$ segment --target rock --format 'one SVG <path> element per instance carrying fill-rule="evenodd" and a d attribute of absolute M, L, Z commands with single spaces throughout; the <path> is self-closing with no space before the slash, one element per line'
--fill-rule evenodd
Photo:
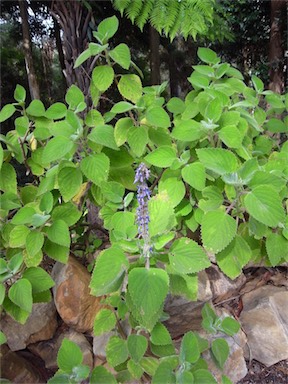
<path fill-rule="evenodd" d="M 91 295 L 89 285 L 91 276 L 83 265 L 80 264 L 74 257 L 70 256 L 67 264 L 63 264 L 58 262 L 53 266 L 52 276 L 55 282 L 55 286 L 53 287 L 54 301 L 59 314 L 65 323 L 79 332 L 88 332 L 92 331 L 95 317 L 98 312 L 102 307 L 100 303 L 102 297 L 95 297 Z"/>
<path fill-rule="evenodd" d="M 84 335 L 75 331 L 71 329 L 48 341 L 45 341 L 34 344 L 29 345 L 28 349 L 33 353 L 41 358 L 45 363 L 45 367 L 48 369 L 54 370 L 58 369 L 57 364 L 57 355 L 62 342 L 64 338 L 65 338 L 77 344 L 80 348 L 83 354 L 83 364 L 88 365 L 92 370 L 93 366 L 93 358 L 92 349 L 90 344 Z"/>
<path fill-rule="evenodd" d="M 267 285 L 259 288 L 253 291 L 243 295 L 243 310 L 240 317 L 240 321 L 247 336 L 250 353 L 246 349 L 246 354 L 247 358 L 256 360 L 268 367 L 275 364 L 280 361 L 288 358 L 288 291 L 284 288 L 275 287 L 271 285 Z"/>
<path fill-rule="evenodd" d="M 170 318 L 164 323 L 168 329 L 172 337 L 175 338 L 182 335 L 186 332 L 190 330 L 200 330 L 202 320 L 201 311 L 205 303 L 212 299 L 212 293 L 209 282 L 208 277 L 205 271 L 201 271 L 198 276 L 198 301 L 194 302 L 190 301 L 185 298 L 181 296 L 176 296 L 168 295 L 165 303 L 164 310 L 166 312 L 170 315 Z"/>
<path fill-rule="evenodd" d="M 0 348 L 0 356 L 1 378 L 9 380 L 14 383 L 29 383 L 33 384 L 38 383 L 42 383 L 43 381 L 40 376 L 36 371 L 34 366 L 26 359 L 20 356 L 15 352 L 11 351 L 7 345 L 2 345 Z"/>
<path fill-rule="evenodd" d="M 20 324 L 13 319 L 7 314 L 1 319 L 0 326 L 6 336 L 8 345 L 11 350 L 14 351 L 25 349 L 28 344 L 52 338 L 58 326 L 56 310 L 53 300 L 49 303 L 37 303 L 33 305 L 32 312 L 24 325 Z"/>
<path fill-rule="evenodd" d="M 211 288 L 213 295 L 214 302 L 218 302 L 229 298 L 238 293 L 239 289 L 244 285 L 246 281 L 246 277 L 243 273 L 238 277 L 234 280 L 232 280 L 223 273 L 220 270 L 216 265 L 212 265 L 212 266 L 205 270 L 208 276 L 210 282 Z"/>

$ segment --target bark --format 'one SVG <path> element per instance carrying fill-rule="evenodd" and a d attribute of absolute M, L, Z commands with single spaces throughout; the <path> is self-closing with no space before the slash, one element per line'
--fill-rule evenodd
<path fill-rule="evenodd" d="M 160 84 L 161 80 L 160 75 L 160 54 L 159 50 L 160 46 L 160 36 L 158 32 L 150 25 L 149 29 L 150 47 L 150 71 L 151 75 L 150 78 L 151 85 L 156 85 Z"/>
<path fill-rule="evenodd" d="M 65 81 L 66 81 L 64 73 L 65 69 L 65 61 L 61 38 L 60 29 L 59 25 L 55 17 L 53 17 L 54 28 L 54 32 L 56 44 L 57 51 L 60 64 L 62 70 L 62 74 Z"/>
<path fill-rule="evenodd" d="M 91 11 L 85 8 L 79 1 L 73 0 L 68 1 L 54 0 L 50 11 L 53 17 L 55 17 L 59 24 L 63 32 L 63 39 L 62 43 L 64 54 L 64 62 L 65 66 L 64 73 L 68 87 L 75 83 L 81 90 L 84 94 L 87 105 L 91 106 L 91 98 L 89 93 L 90 81 L 90 77 L 93 68 L 91 65 L 92 59 L 90 59 L 85 62 L 78 68 L 74 69 L 74 64 L 78 56 L 87 48 L 88 40 L 88 30 L 92 15 Z"/>
<path fill-rule="evenodd" d="M 23 44 L 24 53 L 25 57 L 26 68 L 31 99 L 40 99 L 40 94 L 39 87 L 35 71 L 32 54 L 32 46 L 30 33 L 28 19 L 27 3 L 26 0 L 19 0 L 19 5 L 22 22 Z"/>
<path fill-rule="evenodd" d="M 284 89 L 284 48 L 283 39 L 285 20 L 286 20 L 285 16 L 286 2 L 282 0 L 271 0 L 271 27 L 270 31 L 269 54 L 269 64 L 270 68 L 269 72 L 270 78 L 269 89 L 273 91 L 281 94 Z"/>

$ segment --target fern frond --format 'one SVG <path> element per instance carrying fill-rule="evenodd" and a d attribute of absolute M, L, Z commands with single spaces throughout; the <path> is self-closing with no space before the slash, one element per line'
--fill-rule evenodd
<path fill-rule="evenodd" d="M 126 9 L 126 13 L 127 17 L 132 21 L 133 25 L 135 20 L 138 17 L 141 11 L 143 4 L 144 1 L 145 3 L 145 0 L 132 0 L 132 1 Z"/>
<path fill-rule="evenodd" d="M 180 5 L 179 1 L 175 2 L 171 1 L 168 4 L 166 14 L 166 19 L 164 20 L 163 29 L 165 34 L 168 35 L 171 28 L 174 24 L 179 12 L 180 6 Z"/>
<path fill-rule="evenodd" d="M 158 0 L 154 3 L 155 5 L 152 12 L 150 17 L 150 21 L 153 27 L 160 33 L 161 33 L 165 20 L 166 14 L 167 4 L 168 4 L 167 0 Z M 175 2 L 175 0 L 174 0 L 171 2 Z"/>
<path fill-rule="evenodd" d="M 136 24 L 140 29 L 142 31 L 144 26 L 149 19 L 151 12 L 154 6 L 154 0 L 145 0 L 143 6 L 139 15 L 136 19 Z"/>
<path fill-rule="evenodd" d="M 184 1 L 180 3 L 180 6 L 177 17 L 176 18 L 173 25 L 171 27 L 169 32 L 170 40 L 171 42 L 175 37 L 181 30 L 181 28 L 185 13 L 185 6 Z"/>
<path fill-rule="evenodd" d="M 112 0 L 112 3 L 113 7 L 121 13 L 121 16 L 123 16 L 124 11 L 128 6 L 131 1 L 134 1 L 132 0 Z"/>

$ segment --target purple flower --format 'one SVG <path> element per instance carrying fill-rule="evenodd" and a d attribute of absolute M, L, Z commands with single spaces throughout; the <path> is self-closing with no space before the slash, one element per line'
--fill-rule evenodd
<path fill-rule="evenodd" d="M 144 239 L 149 239 L 148 225 L 150 220 L 149 219 L 148 204 L 151 194 L 149 189 L 147 185 L 147 181 L 151 172 L 149 170 L 144 163 L 141 163 L 137 169 L 135 178 L 134 183 L 138 183 L 137 190 L 137 198 L 138 204 L 137 213 L 137 217 L 136 221 L 138 225 L 138 232 L 140 236 Z"/>

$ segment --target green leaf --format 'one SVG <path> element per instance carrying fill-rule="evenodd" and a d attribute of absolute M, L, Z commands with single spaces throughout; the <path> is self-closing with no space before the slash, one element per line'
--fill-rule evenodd
<path fill-rule="evenodd" d="M 52 193 L 48 191 L 43 195 L 42 195 L 39 206 L 40 210 L 45 213 L 50 213 L 53 207 L 54 203 L 54 198 Z"/>
<path fill-rule="evenodd" d="M 23 274 L 23 278 L 27 279 L 31 284 L 32 288 L 32 292 L 33 294 L 41 292 L 46 291 L 53 287 L 55 284 L 53 280 L 47 272 L 43 269 L 39 267 L 32 267 L 27 269 L 26 269 Z"/>
<path fill-rule="evenodd" d="M 187 80 L 192 84 L 193 88 L 197 90 L 199 88 L 205 89 L 209 87 L 209 84 L 210 80 L 208 77 L 201 74 L 195 71 L 192 74 Z"/>
<path fill-rule="evenodd" d="M 25 102 L 26 96 L 26 91 L 24 87 L 18 84 L 17 83 L 14 93 L 14 98 L 17 102 L 21 103 L 19 102 Z"/>
<path fill-rule="evenodd" d="M 219 148 L 205 148 L 201 149 L 196 149 L 197 155 L 200 161 L 206 168 L 211 170 L 221 175 L 229 173 L 232 173 L 236 171 L 238 167 L 238 163 L 237 158 L 233 153 L 228 150 Z"/>
<path fill-rule="evenodd" d="M 127 139 L 129 130 L 132 126 L 133 128 L 133 122 L 131 118 L 127 117 L 126 117 L 118 120 L 115 125 L 114 131 L 114 135 L 117 146 L 119 147 L 125 143 Z"/>
<path fill-rule="evenodd" d="M 147 131 L 144 126 L 140 126 L 138 127 L 131 127 L 129 130 L 127 140 L 130 147 L 137 157 L 141 157 L 145 151 L 149 138 Z"/>
<path fill-rule="evenodd" d="M 161 193 L 151 198 L 148 204 L 150 221 L 149 224 L 149 232 L 151 237 L 156 236 L 169 231 L 176 225 L 176 221 L 174 211 L 168 196 L 167 193 Z"/>
<path fill-rule="evenodd" d="M 281 200 L 275 189 L 268 185 L 264 186 L 260 185 L 247 194 L 244 199 L 244 204 L 246 209 L 250 215 L 260 222 L 271 227 L 276 227 L 282 223 L 284 223 L 285 215 Z"/>
<path fill-rule="evenodd" d="M 198 279 L 197 275 L 183 275 L 185 274 L 178 275 L 173 273 L 169 275 L 170 279 L 170 289 L 172 294 L 177 295 L 183 296 L 189 300 L 193 301 L 197 301 L 198 291 Z"/>
<path fill-rule="evenodd" d="M 221 252 L 216 255 L 217 263 L 220 268 L 229 278 L 234 279 L 242 273 L 242 269 L 250 260 L 252 256 L 251 250 L 249 246 L 244 239 L 240 236 L 236 235 L 235 239 Z"/>
<path fill-rule="evenodd" d="M 200 246 L 196 242 L 185 237 L 184 237 L 175 241 L 170 249 L 169 256 L 169 260 L 171 265 L 175 271 L 182 274 L 195 273 L 200 271 L 210 266 L 210 262 L 206 254 Z"/>
<path fill-rule="evenodd" d="M 219 137 L 221 140 L 227 147 L 232 148 L 237 148 L 241 147 L 244 136 L 235 125 L 228 125 L 224 127 L 219 131 Z"/>
<path fill-rule="evenodd" d="M 191 363 L 193 364 L 197 362 L 200 357 L 200 352 L 198 344 L 198 340 L 196 336 L 193 332 L 190 331 L 186 333 L 182 339 L 179 357 L 180 363 L 180 364 L 184 364 L 186 362 Z"/>
<path fill-rule="evenodd" d="M 117 382 L 115 378 L 112 373 L 108 371 L 105 367 L 101 366 L 98 366 L 93 369 L 90 380 L 90 384 L 117 384 Z"/>
<path fill-rule="evenodd" d="M 4 153 L 1 143 L 0 144 L 0 171 L 2 166 L 3 163 Z"/>
<path fill-rule="evenodd" d="M 21 278 L 21 279 L 15 282 L 10 288 L 8 292 L 8 296 L 11 301 L 23 310 L 29 313 L 32 311 L 32 306 L 33 302 L 32 297 L 32 288 L 31 284 L 27 279 L 23 278 Z"/>
<path fill-rule="evenodd" d="M 140 98 L 142 95 L 142 83 L 140 77 L 136 75 L 131 74 L 128 75 L 122 75 L 120 80 L 117 86 L 120 93 L 124 98 L 129 100 L 133 102 L 133 103 L 137 103 Z"/>
<path fill-rule="evenodd" d="M 60 192 L 65 202 L 69 201 L 70 200 L 78 193 L 81 188 L 83 179 L 82 178 L 82 173 L 79 168 L 69 167 L 63 167 L 58 174 L 58 183 Z"/>
<path fill-rule="evenodd" d="M 19 270 L 23 262 L 23 257 L 21 253 L 18 253 L 15 255 L 9 260 L 8 265 L 8 269 L 14 274 L 16 274 Z"/>
<path fill-rule="evenodd" d="M 53 119 L 56 120 L 61 119 L 66 116 L 67 110 L 65 104 L 58 102 L 56 103 L 55 103 L 48 108 L 45 114 L 45 117 L 49 119 Z"/>
<path fill-rule="evenodd" d="M 27 109 L 26 108 L 26 113 L 35 117 L 38 117 L 45 116 L 45 108 L 43 102 L 39 100 L 32 100 Z"/>
<path fill-rule="evenodd" d="M 77 58 L 74 64 L 74 69 L 77 68 L 87 60 L 93 55 L 90 49 L 89 48 L 85 50 L 77 57 Z M 103 47 L 101 46 L 100 46 L 101 48 Z"/>
<path fill-rule="evenodd" d="M 55 221 L 54 221 L 52 225 L 49 227 L 48 226 L 46 231 L 48 238 L 50 241 L 55 243 L 64 247 L 69 247 L 70 245 L 70 233 L 67 225 L 63 220 L 59 219 Z"/>
<path fill-rule="evenodd" d="M 72 373 L 74 367 L 75 367 L 81 364 L 83 360 L 83 355 L 81 350 L 79 346 L 73 342 L 65 338 L 63 340 L 60 348 L 57 355 L 57 362 L 59 369 L 67 373 Z"/>
<path fill-rule="evenodd" d="M 222 374 L 221 381 L 222 379 L 221 384 L 234 384 L 232 382 L 227 376 L 223 375 Z"/>
<path fill-rule="evenodd" d="M 130 359 L 127 364 L 128 371 L 129 371 L 133 378 L 137 379 L 135 380 L 140 380 L 140 379 L 142 376 L 144 371 L 140 364 L 135 363 L 134 361 Z"/>
<path fill-rule="evenodd" d="M 264 85 L 261 79 L 254 75 L 252 75 L 252 80 L 254 87 L 257 92 L 258 93 L 264 92 L 263 91 L 264 89 Z"/>
<path fill-rule="evenodd" d="M 204 62 L 210 64 L 217 64 L 220 60 L 217 56 L 217 54 L 212 50 L 208 48 L 204 48 L 200 47 L 197 52 L 198 57 Z"/>
<path fill-rule="evenodd" d="M 104 153 L 100 153 L 100 154 L 91 155 L 86 157 L 81 161 L 80 166 L 81 169 L 85 176 L 95 184 L 99 186 L 101 186 L 102 182 L 107 180 L 109 172 L 109 159 Z"/>
<path fill-rule="evenodd" d="M 136 106 L 135 105 L 125 101 L 121 101 L 117 103 L 112 107 L 111 112 L 112 113 L 118 114 L 127 112 L 131 110 L 136 108 Z"/>
<path fill-rule="evenodd" d="M 1 282 L 0 287 L 0 305 L 1 307 L 4 300 L 5 296 L 6 291 L 5 293 L 5 288 L 3 284 Z M 0 344 L 1 346 L 1 342 Z"/>
<path fill-rule="evenodd" d="M 127 259 L 125 255 L 121 249 L 115 246 L 113 246 L 101 252 L 97 258 L 94 270 L 92 276 L 90 284 L 91 294 L 98 296 L 109 293 L 117 291 L 120 287 L 129 264 Z"/>
<path fill-rule="evenodd" d="M 206 369 L 199 369 L 195 371 L 194 370 L 193 375 L 194 380 L 193 384 L 218 384 L 218 383 L 212 374 Z"/>
<path fill-rule="evenodd" d="M 206 108 L 204 113 L 204 117 L 214 123 L 218 122 L 222 114 L 222 104 L 221 102 L 217 97 L 209 102 Z"/>
<path fill-rule="evenodd" d="M 206 178 L 205 168 L 202 163 L 198 162 L 194 162 L 194 163 L 188 165 L 183 168 L 181 172 L 184 181 L 197 190 L 201 191 L 205 188 Z"/>
<path fill-rule="evenodd" d="M 240 329 L 241 328 L 239 323 L 234 319 L 230 317 L 225 317 L 221 323 L 221 324 L 219 327 L 224 333 L 230 336 L 235 336 L 233 335 L 237 334 Z"/>
<path fill-rule="evenodd" d="M 113 68 L 107 65 L 102 65 L 104 66 L 98 66 L 93 70 L 92 75 L 92 80 L 95 85 L 99 90 L 99 91 L 104 92 L 110 87 L 114 79 L 114 72 Z"/>
<path fill-rule="evenodd" d="M 169 384 L 176 384 L 176 380 L 175 375 L 171 366 L 169 362 L 162 361 L 159 365 L 152 379 L 152 384 L 164 384 L 162 383 Z"/>
<path fill-rule="evenodd" d="M 66 94 L 65 99 L 70 109 L 75 110 L 79 105 L 80 104 L 84 103 L 84 96 L 82 92 L 77 86 L 73 84 L 68 90 Z"/>
<path fill-rule="evenodd" d="M 0 345 L 2 345 L 6 343 L 7 342 L 7 338 L 6 337 L 2 331 L 0 331 Z"/>
<path fill-rule="evenodd" d="M 179 98 L 177 97 L 173 97 L 168 101 L 167 106 L 168 111 L 175 114 L 179 114 L 183 113 L 186 108 L 186 107 L 185 103 Z"/>
<path fill-rule="evenodd" d="M 223 211 L 217 210 L 219 211 L 209 211 L 203 216 L 201 228 L 201 233 L 203 244 L 207 250 L 217 253 L 224 249 L 233 239 L 235 237 L 237 229 L 237 222 L 230 216 Z"/>
<path fill-rule="evenodd" d="M 148 346 L 148 342 L 145 336 L 141 335 L 134 334 L 130 334 L 127 340 L 127 343 L 128 351 L 132 359 L 135 363 L 139 363 L 146 351 Z"/>
<path fill-rule="evenodd" d="M 124 340 L 116 336 L 112 336 L 109 340 L 107 344 L 106 349 L 107 360 L 109 364 L 113 367 L 125 362 L 128 358 L 128 353 L 127 342 Z"/>
<path fill-rule="evenodd" d="M 287 261 L 288 259 L 288 241 L 286 238 L 279 234 L 275 233 L 271 233 L 267 236 L 266 241 L 266 248 L 269 260 L 272 266 L 276 266 L 283 259 Z"/>
<path fill-rule="evenodd" d="M 4 191 L 5 192 L 11 192 L 15 194 L 16 194 L 17 190 L 17 182 L 16 173 L 14 168 L 11 164 L 5 163 L 3 163 L 0 172 L 0 190 Z"/>
<path fill-rule="evenodd" d="M 288 129 L 287 124 L 286 124 L 279 119 L 273 118 L 271 118 L 265 125 L 265 129 L 273 133 L 287 133 L 288 131 Z"/>
<path fill-rule="evenodd" d="M 33 215 L 35 214 L 35 209 L 31 207 L 23 206 L 25 207 L 20 208 L 16 214 L 13 217 L 11 221 L 12 224 L 18 225 L 31 223 Z"/>
<path fill-rule="evenodd" d="M 16 130 L 19 136 L 20 136 L 24 137 L 26 133 L 29 128 L 29 120 L 27 116 L 23 116 L 16 118 L 14 123 L 15 125 Z"/>
<path fill-rule="evenodd" d="M 163 128 L 169 128 L 171 124 L 170 121 L 169 115 L 167 113 L 163 108 L 159 107 L 153 107 L 147 111 L 146 114 L 146 118 L 148 123 L 153 126 Z"/>
<path fill-rule="evenodd" d="M 101 36 L 103 38 L 103 42 L 105 42 L 109 40 L 110 38 L 114 36 L 118 29 L 119 23 L 119 22 L 116 16 L 112 16 L 112 17 L 107 18 L 100 22 L 100 23 L 98 26 L 98 32 Z"/>
<path fill-rule="evenodd" d="M 171 202 L 172 206 L 173 207 L 177 206 L 181 201 L 184 197 L 186 192 L 185 186 L 182 180 L 178 180 L 177 177 L 169 177 L 164 180 L 163 182 L 162 178 L 159 183 L 158 190 L 160 194 L 163 193 L 167 193 L 169 197 L 169 201 Z"/>
<path fill-rule="evenodd" d="M 10 233 L 9 236 L 9 246 L 12 248 L 16 248 L 21 247 L 25 245 L 26 238 L 29 232 L 29 230 L 26 226 L 22 225 L 17 225 L 19 226 L 14 227 Z"/>
<path fill-rule="evenodd" d="M 53 138 L 48 142 L 43 151 L 42 160 L 44 164 L 53 162 L 63 157 L 69 152 L 71 151 L 74 145 L 74 143 L 68 138 L 64 136 L 58 136 Z"/>
<path fill-rule="evenodd" d="M 13 115 L 16 110 L 16 108 L 11 104 L 7 104 L 1 109 L 0 114 L 0 123 L 1 123 L 8 119 Z"/>
<path fill-rule="evenodd" d="M 49 239 L 46 239 L 43 251 L 50 257 L 54 260 L 58 261 L 64 264 L 66 264 L 67 263 L 70 251 L 69 247 L 64 247 L 48 240 Z"/>
<path fill-rule="evenodd" d="M 221 338 L 220 338 L 213 341 L 212 340 L 211 348 L 213 355 L 221 369 L 223 369 L 225 363 L 229 355 L 229 346 L 226 340 Z"/>
<path fill-rule="evenodd" d="M 141 268 L 135 268 L 128 274 L 128 290 L 137 312 L 137 317 L 140 321 L 140 324 L 150 331 L 152 330 L 155 324 L 159 319 L 159 311 L 162 310 L 169 286 L 169 280 L 168 275 L 164 270 L 152 268 L 151 269 Z"/>
<path fill-rule="evenodd" d="M 152 343 L 156 345 L 160 345 L 164 346 L 165 345 L 172 344 L 172 340 L 169 332 L 165 326 L 161 323 L 157 323 L 154 327 L 151 333 L 150 339 Z"/>
<path fill-rule="evenodd" d="M 109 53 L 109 55 L 112 59 L 113 60 L 123 68 L 128 70 L 130 66 L 131 58 L 130 51 L 129 47 L 125 44 L 121 43 L 112 50 Z"/>
<path fill-rule="evenodd" d="M 94 321 L 93 333 L 96 336 L 102 335 L 103 333 L 111 331 L 115 326 L 116 324 L 116 318 L 114 312 L 108 309 L 101 309 L 97 314 Z"/>
<path fill-rule="evenodd" d="M 6 312 L 14 319 L 19 323 L 21 324 L 25 324 L 30 314 L 30 312 L 28 312 L 22 309 L 17 305 L 16 305 L 6 296 L 3 302 L 3 307 Z"/>
<path fill-rule="evenodd" d="M 79 220 L 82 215 L 82 212 L 78 210 L 76 206 L 73 203 L 69 202 L 68 203 L 59 205 L 54 208 L 51 216 L 53 221 L 55 221 L 59 219 L 63 220 L 69 227 L 73 225 Z"/>
<path fill-rule="evenodd" d="M 182 121 L 180 119 L 179 123 L 175 124 L 175 126 L 172 132 L 172 137 L 178 140 L 183 141 L 195 141 L 199 139 L 203 136 L 203 134 L 200 123 L 194 120 L 190 120 Z"/>
<path fill-rule="evenodd" d="M 98 126 L 94 128 L 88 136 L 88 139 L 96 143 L 115 150 L 118 150 L 118 147 L 115 141 L 114 136 L 114 130 L 113 126 L 109 125 L 98 125 Z"/>
<path fill-rule="evenodd" d="M 43 233 L 36 231 L 32 231 L 27 235 L 26 239 L 26 243 L 25 243 L 27 252 L 31 258 L 32 257 L 33 257 L 41 250 L 44 243 L 44 237 Z"/>
<path fill-rule="evenodd" d="M 111 182 L 102 183 L 101 194 L 102 192 L 105 197 L 105 198 L 114 203 L 120 203 L 122 202 L 125 191 L 125 189 L 123 185 L 119 183 L 111 181 Z"/>
<path fill-rule="evenodd" d="M 151 164 L 158 167 L 170 167 L 176 158 L 176 153 L 175 151 L 172 147 L 168 146 L 163 146 L 159 148 L 158 148 L 147 155 L 145 158 L 146 161 Z"/>

